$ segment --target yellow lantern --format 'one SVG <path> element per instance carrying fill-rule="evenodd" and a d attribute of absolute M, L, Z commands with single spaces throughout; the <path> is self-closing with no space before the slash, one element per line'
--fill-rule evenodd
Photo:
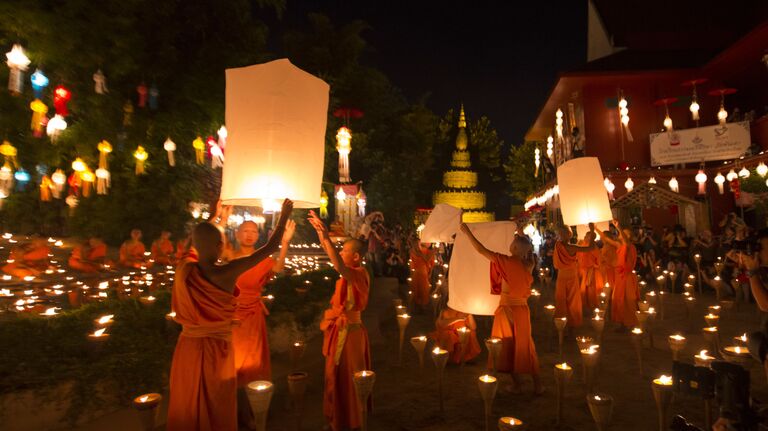
<path fill-rule="evenodd" d="M 88 197 L 90 195 L 91 187 L 96 178 L 94 174 L 90 169 L 86 169 L 85 171 L 80 174 L 83 186 L 82 187 L 82 193 L 84 197 Z"/>
<path fill-rule="evenodd" d="M 320 202 L 320 217 L 324 219 L 328 218 L 328 196 L 324 189 L 321 193 Z"/>
<path fill-rule="evenodd" d="M 79 174 L 83 173 L 87 168 L 87 166 L 81 158 L 77 157 L 73 162 L 71 166 L 73 170 Z"/>
<path fill-rule="evenodd" d="M 351 131 L 346 127 L 343 126 L 338 129 L 336 136 L 337 142 L 337 150 L 339 153 L 339 179 L 340 183 L 346 183 L 351 181 L 350 177 L 349 162 L 349 155 L 351 151 Z"/>
<path fill-rule="evenodd" d="M 136 164 L 135 175 L 142 175 L 145 171 L 144 164 L 148 157 L 148 154 L 142 146 L 138 146 L 136 151 L 132 154 L 136 160 Z"/>
<path fill-rule="evenodd" d="M 30 104 L 30 108 L 33 112 L 31 120 L 31 129 L 36 137 L 42 135 L 43 127 L 43 121 L 48 111 L 48 107 L 40 99 L 34 99 Z"/>
<path fill-rule="evenodd" d="M 0 146 L 0 155 L 3 155 L 6 164 L 10 164 L 13 168 L 18 166 L 17 158 L 17 150 L 9 141 L 5 140 Z"/>
<path fill-rule="evenodd" d="M 195 150 L 196 156 L 196 162 L 199 164 L 204 164 L 205 159 L 204 157 L 205 147 L 205 143 L 199 135 L 192 143 Z"/>
<path fill-rule="evenodd" d="M 41 180 L 40 187 L 40 197 L 41 201 L 47 202 L 51 200 L 51 193 L 54 185 L 48 175 L 44 175 Z"/>
<path fill-rule="evenodd" d="M 112 146 L 108 141 L 104 140 L 97 145 L 97 148 L 100 154 L 99 163 L 99 169 L 108 169 L 107 155 L 112 152 Z"/>

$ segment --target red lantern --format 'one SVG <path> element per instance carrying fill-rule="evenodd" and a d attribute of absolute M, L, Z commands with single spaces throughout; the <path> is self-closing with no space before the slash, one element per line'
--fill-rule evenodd
<path fill-rule="evenodd" d="M 138 99 L 137 105 L 139 108 L 143 108 L 146 106 L 148 90 L 145 84 L 143 82 L 137 87 Z"/>
<path fill-rule="evenodd" d="M 55 88 L 54 93 L 54 107 L 57 114 L 63 117 L 68 116 L 67 104 L 71 98 L 71 92 L 63 86 L 61 84 Z"/>
<path fill-rule="evenodd" d="M 730 182 L 730 186 L 731 190 L 734 195 L 734 199 L 739 201 L 740 197 L 740 181 L 737 179 L 735 179 Z"/>

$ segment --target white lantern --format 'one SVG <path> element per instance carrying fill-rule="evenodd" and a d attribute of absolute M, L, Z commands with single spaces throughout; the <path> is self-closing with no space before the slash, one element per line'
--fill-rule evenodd
<path fill-rule="evenodd" d="M 739 177 L 742 178 L 746 179 L 747 178 L 750 176 L 750 172 L 746 167 L 742 167 L 738 174 Z"/>
<path fill-rule="evenodd" d="M 651 176 L 649 180 L 648 181 L 649 184 L 657 184 L 657 182 L 655 178 L 656 177 Z"/>
<path fill-rule="evenodd" d="M 351 182 L 349 164 L 349 155 L 351 151 L 351 131 L 346 127 L 343 126 L 338 129 L 336 136 L 337 142 L 337 150 L 339 154 L 339 160 L 338 164 L 339 168 L 339 179 L 340 183 L 346 183 Z"/>
<path fill-rule="evenodd" d="M 675 192 L 679 192 L 679 184 L 677 179 L 675 178 L 677 177 L 672 177 L 669 182 L 669 187 L 671 191 Z"/>
<path fill-rule="evenodd" d="M 168 137 L 164 143 L 163 147 L 164 149 L 167 153 L 168 162 L 170 166 L 175 166 L 175 161 L 174 152 L 177 148 L 175 143 Z"/>
<path fill-rule="evenodd" d="M 632 181 L 631 177 L 628 177 L 624 184 L 625 188 L 626 188 L 627 192 L 631 192 L 633 190 L 634 184 L 633 179 Z"/>
<path fill-rule="evenodd" d="M 724 184 L 726 180 L 726 178 L 719 171 L 714 179 L 714 181 L 718 187 L 719 194 L 724 194 Z"/>
<path fill-rule="evenodd" d="M 738 176 L 733 168 L 726 175 L 726 179 L 730 182 L 738 178 Z"/>
<path fill-rule="evenodd" d="M 422 242 L 429 243 L 434 243 L 438 242 L 447 243 L 454 243 L 454 237 L 459 230 L 462 219 L 462 210 L 447 204 L 440 203 L 436 205 L 428 217 L 425 223 L 420 237 Z"/>
<path fill-rule="evenodd" d="M 295 208 L 318 208 L 322 183 L 329 88 L 328 84 L 294 66 L 286 58 L 263 64 L 226 70 L 226 90 L 227 160 L 222 176 L 221 199 L 227 205 L 262 206 L 265 200 L 280 201 L 285 198 L 293 199 Z"/>
<path fill-rule="evenodd" d="M 724 105 L 721 104 L 720 108 L 717 114 L 717 116 L 720 125 L 725 125 L 727 120 L 728 114 L 729 113 L 725 110 Z"/>
<path fill-rule="evenodd" d="M 668 113 L 667 113 L 663 122 L 663 124 L 666 130 L 671 132 L 671 131 L 675 130 L 673 128 L 673 123 L 671 118 Z"/>
<path fill-rule="evenodd" d="M 50 137 L 52 142 L 55 142 L 60 133 L 67 128 L 67 123 L 62 115 L 57 114 L 48 121 L 46 128 L 46 134 Z"/>
<path fill-rule="evenodd" d="M 613 219 L 606 190 L 602 180 L 602 172 L 598 158 L 593 157 L 583 157 L 570 160 L 559 167 L 557 173 L 560 204 L 564 224 L 568 226 L 581 225 L 586 225 L 592 222 L 606 222 Z"/>
<path fill-rule="evenodd" d="M 765 177 L 768 173 L 768 166 L 764 162 L 760 162 L 756 168 L 756 172 L 762 177 L 765 178 Z"/>
<path fill-rule="evenodd" d="M 339 201 L 343 202 L 347 197 L 347 194 L 344 192 L 343 187 L 339 187 L 339 189 L 336 195 L 336 199 Z"/>
<path fill-rule="evenodd" d="M 225 149 L 226 145 L 226 140 L 228 136 L 228 132 L 227 128 L 223 125 L 218 129 L 217 133 L 218 139 L 218 144 L 221 149 Z"/>
<path fill-rule="evenodd" d="M 538 147 L 536 148 L 535 149 L 534 157 L 535 167 L 535 176 L 538 176 L 538 173 L 540 165 L 540 151 Z"/>
<path fill-rule="evenodd" d="M 546 153 L 548 158 L 552 159 L 554 154 L 553 146 L 553 142 L 554 140 L 552 136 L 553 135 L 549 135 L 547 139 L 547 148 Z"/>
<path fill-rule="evenodd" d="M 604 180 L 604 186 L 609 195 L 609 197 L 612 201 L 614 199 L 613 192 L 615 190 L 615 186 L 610 179 L 606 177 Z"/>
<path fill-rule="evenodd" d="M 6 54 L 7 60 L 7 64 L 10 70 L 8 86 L 9 90 L 14 93 L 21 93 L 23 86 L 23 72 L 26 71 L 30 63 L 30 59 L 26 55 L 22 47 L 18 44 L 14 44 L 11 50 Z"/>
<path fill-rule="evenodd" d="M 690 111 L 692 115 L 692 119 L 695 121 L 698 121 L 700 117 L 699 118 L 699 113 L 700 107 L 695 98 L 693 100 L 689 108 Z"/>
<path fill-rule="evenodd" d="M 555 120 L 558 139 L 563 139 L 563 114 L 562 110 L 558 108 L 556 112 L 556 120 Z"/>
<path fill-rule="evenodd" d="M 700 169 L 695 177 L 695 180 L 698 184 L 698 194 L 703 196 L 706 192 L 706 182 L 708 178 L 704 171 Z"/>

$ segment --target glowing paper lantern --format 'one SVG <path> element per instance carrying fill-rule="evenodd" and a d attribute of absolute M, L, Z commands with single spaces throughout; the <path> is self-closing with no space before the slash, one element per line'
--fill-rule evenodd
<path fill-rule="evenodd" d="M 466 235 L 459 231 L 456 236 L 450 263 L 449 292 L 448 306 L 461 312 L 479 315 L 493 315 L 499 303 L 500 295 L 491 295 L 490 270 L 490 261 L 475 251 Z M 475 236 L 485 247 L 492 251 L 508 255 L 510 246 L 518 226 L 513 222 L 504 222 L 474 223 L 468 225 Z"/>
<path fill-rule="evenodd" d="M 51 142 L 55 143 L 57 138 L 63 130 L 67 129 L 67 123 L 61 115 L 57 114 L 49 120 L 46 127 L 46 131 L 47 135 L 51 138 Z"/>
<path fill-rule="evenodd" d="M 568 161 L 559 167 L 557 173 L 560 203 L 564 224 L 569 226 L 580 225 L 586 225 L 592 222 L 606 222 L 613 219 L 603 180 L 601 167 L 598 159 L 593 157 L 583 157 Z"/>
<path fill-rule="evenodd" d="M 107 158 L 108 154 L 112 152 L 112 146 L 108 141 L 104 140 L 97 145 L 97 148 L 100 154 L 99 163 L 98 167 L 101 169 L 108 169 L 108 163 Z"/>
<path fill-rule="evenodd" d="M 367 202 L 367 196 L 363 190 L 361 186 L 357 195 L 358 216 L 361 217 L 365 217 L 366 213 L 365 211 Z"/>
<path fill-rule="evenodd" d="M 704 171 L 700 168 L 699 170 L 696 176 L 695 175 L 695 180 L 698 184 L 698 195 L 702 195 L 706 194 L 706 182 L 708 178 Z"/>
<path fill-rule="evenodd" d="M 83 186 L 82 193 L 84 197 L 89 197 L 92 185 L 96 179 L 95 174 L 89 169 L 81 173 L 81 178 Z"/>
<path fill-rule="evenodd" d="M 193 142 L 192 144 L 196 154 L 196 164 L 204 164 L 205 144 L 199 135 Z"/>
<path fill-rule="evenodd" d="M 47 87 L 49 83 L 49 79 L 38 69 L 30 76 L 31 83 L 33 90 L 34 95 L 36 99 L 41 99 L 43 90 Z"/>
<path fill-rule="evenodd" d="M 94 90 L 96 94 L 104 94 L 108 92 L 108 90 L 106 82 L 106 78 L 100 68 L 94 73 L 93 77 L 94 84 Z"/>
<path fill-rule="evenodd" d="M 671 191 L 675 192 L 679 192 L 679 184 L 677 179 L 675 178 L 677 177 L 672 177 L 669 182 L 669 187 Z"/>
<path fill-rule="evenodd" d="M 630 176 L 629 176 L 624 184 L 624 185 L 628 193 L 632 191 L 634 187 L 634 183 Z"/>
<path fill-rule="evenodd" d="M 768 173 L 768 166 L 764 162 L 760 162 L 756 168 L 756 172 L 762 177 L 765 178 L 765 177 Z"/>
<path fill-rule="evenodd" d="M 734 169 L 730 169 L 730 170 L 726 175 L 726 179 L 730 182 L 738 178 L 738 176 L 735 171 Z"/>
<path fill-rule="evenodd" d="M 535 166 L 535 177 L 539 176 L 538 175 L 540 164 L 540 152 L 539 147 L 535 148 L 534 158 Z"/>
<path fill-rule="evenodd" d="M 548 158 L 552 159 L 554 154 L 554 152 L 553 147 L 554 149 L 553 143 L 554 139 L 550 134 L 547 139 L 547 148 L 546 153 Z"/>
<path fill-rule="evenodd" d="M 462 220 L 462 210 L 453 206 L 441 203 L 436 205 L 425 222 L 424 228 L 421 232 L 420 238 L 421 242 L 428 243 L 454 243 L 454 237 L 457 233 Z"/>
<path fill-rule="evenodd" d="M 163 147 L 166 152 L 167 152 L 168 162 L 170 166 L 175 166 L 175 163 L 174 152 L 176 149 L 176 144 L 168 137 L 164 143 Z"/>
<path fill-rule="evenodd" d="M 62 191 L 66 182 L 66 176 L 61 169 L 58 169 L 52 174 L 51 179 L 53 183 L 52 193 L 55 198 L 59 199 Z"/>
<path fill-rule="evenodd" d="M 614 199 L 613 191 L 615 190 L 615 186 L 610 179 L 606 177 L 604 180 L 604 186 L 609 195 L 609 199 L 612 200 Z"/>
<path fill-rule="evenodd" d="M 211 156 L 211 168 L 214 169 L 223 167 L 224 161 L 224 156 L 223 151 L 216 140 L 212 136 L 208 136 L 207 143 L 209 147 L 209 151 Z"/>
<path fill-rule="evenodd" d="M 336 134 L 337 144 L 337 150 L 339 153 L 339 179 L 340 183 L 346 183 L 351 181 L 349 166 L 349 155 L 351 151 L 351 132 L 347 127 L 341 126 Z"/>
<path fill-rule="evenodd" d="M 148 154 L 142 146 L 138 146 L 136 150 L 133 155 L 136 160 L 136 164 L 135 173 L 137 175 L 142 175 L 145 171 L 144 164 L 148 157 Z"/>
<path fill-rule="evenodd" d="M 54 93 L 54 107 L 57 115 L 64 117 L 68 116 L 68 111 L 67 104 L 71 99 L 71 92 L 63 86 L 60 85 L 55 88 Z"/>
<path fill-rule="evenodd" d="M 657 182 L 655 178 L 655 177 L 652 176 L 648 181 L 649 184 L 656 184 Z"/>
<path fill-rule="evenodd" d="M 742 167 L 738 174 L 739 177 L 744 179 L 749 178 L 750 174 L 750 172 L 746 167 Z"/>
<path fill-rule="evenodd" d="M 726 180 L 726 178 L 721 174 L 723 173 L 718 172 L 716 178 L 715 176 L 714 181 L 717 184 L 718 188 L 719 194 L 724 194 L 724 184 Z"/>
<path fill-rule="evenodd" d="M 618 104 L 620 117 L 620 121 L 624 130 L 626 134 L 627 140 L 629 142 L 633 142 L 633 137 L 630 131 L 628 126 L 630 119 L 628 112 L 628 103 L 626 99 L 622 96 Z"/>
<path fill-rule="evenodd" d="M 226 140 L 228 136 L 228 132 L 225 126 L 223 125 L 218 129 L 217 133 L 218 139 L 218 144 L 221 149 L 224 149 L 226 146 Z"/>
<path fill-rule="evenodd" d="M 558 139 L 561 140 L 563 139 L 563 114 L 562 110 L 558 108 L 556 112 L 556 121 L 555 119 L 556 126 L 556 130 Z"/>
<path fill-rule="evenodd" d="M 221 198 L 225 205 L 261 206 L 287 198 L 293 199 L 296 208 L 318 208 L 322 179 L 329 90 L 328 84 L 294 66 L 286 58 L 263 64 L 227 70 L 226 103 L 227 144 L 228 160 L 222 174 Z"/>
<path fill-rule="evenodd" d="M 96 181 L 96 190 L 97 194 L 102 195 L 107 194 L 107 190 L 111 184 L 111 173 L 106 169 L 100 168 L 95 171 Z"/>
<path fill-rule="evenodd" d="M 7 64 L 10 70 L 9 76 L 8 89 L 13 93 L 21 93 L 23 86 L 23 72 L 26 71 L 31 61 L 26 55 L 22 47 L 18 44 L 14 44 L 11 50 L 6 54 L 7 60 Z"/>
<path fill-rule="evenodd" d="M 31 129 L 35 137 L 39 137 L 42 135 L 43 125 L 43 121 L 45 118 L 48 111 L 48 107 L 39 99 L 34 99 L 30 104 L 30 108 L 33 112 L 31 120 Z"/>
<path fill-rule="evenodd" d="M 320 217 L 323 219 L 327 219 L 328 215 L 328 194 L 324 191 L 326 190 L 322 190 L 320 200 Z"/>
<path fill-rule="evenodd" d="M 82 173 L 83 172 L 88 168 L 82 159 L 78 157 L 73 162 L 71 166 L 74 171 L 78 173 Z"/>

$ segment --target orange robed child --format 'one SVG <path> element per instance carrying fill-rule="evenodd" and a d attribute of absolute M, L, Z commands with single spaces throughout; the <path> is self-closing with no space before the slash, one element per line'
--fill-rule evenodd
<path fill-rule="evenodd" d="M 360 265 L 366 248 L 362 241 L 354 239 L 345 242 L 341 251 L 337 252 L 329 237 L 326 227 L 313 211 L 310 211 L 309 221 L 316 230 L 322 246 L 336 270 L 341 276 L 337 282 L 331 301 L 331 307 L 325 311 L 320 329 L 324 332 L 323 353 L 326 359 L 323 410 L 325 418 L 333 431 L 361 428 L 361 410 L 354 386 L 353 377 L 355 372 L 371 369 L 371 363 L 368 336 L 361 320 L 361 313 L 367 306 L 370 282 L 368 272 Z"/>
<path fill-rule="evenodd" d="M 237 280 L 236 285 L 239 291 L 235 317 L 240 323 L 233 328 L 233 346 L 238 385 L 238 410 L 244 423 L 250 423 L 253 419 L 245 388 L 248 383 L 258 380 L 272 381 L 270 355 L 265 317 L 269 314 L 262 300 L 262 292 L 265 285 L 273 275 L 283 271 L 291 239 L 295 231 L 295 223 L 288 219 L 281 241 L 281 248 L 277 259 L 268 257 L 241 275 Z M 251 255 L 255 252 L 255 245 L 259 238 L 259 229 L 254 221 L 245 221 L 238 228 L 236 234 L 238 249 L 229 249 L 224 259 L 230 261 Z"/>
<path fill-rule="evenodd" d="M 464 361 L 470 361 L 476 357 L 482 352 L 476 336 L 476 323 L 472 315 L 465 313 L 446 307 L 441 312 L 435 324 L 437 330 L 430 334 L 430 338 L 436 341 L 437 345 L 448 351 L 449 357 L 449 361 L 458 364 L 462 362 L 462 356 Z M 469 332 L 464 346 L 461 345 L 459 334 L 460 328 L 466 328 Z"/>
<path fill-rule="evenodd" d="M 410 259 L 411 277 L 410 288 L 413 294 L 413 300 L 416 305 L 423 307 L 429 305 L 431 285 L 430 280 L 431 272 L 434 266 L 434 253 L 431 249 L 429 244 L 414 241 L 411 247 Z"/>
<path fill-rule="evenodd" d="M 15 247 L 11 252 L 9 256 L 9 262 L 0 269 L 5 273 L 20 278 L 27 276 L 37 276 L 48 267 L 50 248 L 45 238 L 34 237 L 29 243 Z"/>
<path fill-rule="evenodd" d="M 555 318 L 567 317 L 567 324 L 572 327 L 579 327 L 582 323 L 582 309 L 581 292 L 577 254 L 583 252 L 588 252 L 595 249 L 594 236 L 590 237 L 586 246 L 573 245 L 568 242 L 572 236 L 570 228 L 564 226 L 559 229 L 559 238 L 555 245 L 553 259 L 554 265 L 558 272 L 555 293 Z M 594 230 L 594 226 L 590 224 L 590 230 Z"/>
<path fill-rule="evenodd" d="M 532 271 L 536 263 L 531 243 L 524 235 L 516 235 L 510 246 L 511 256 L 496 253 L 489 250 L 478 241 L 466 224 L 462 222 L 461 230 L 466 234 L 476 251 L 491 261 L 490 270 L 491 286 L 492 294 L 501 294 L 499 305 L 495 312 L 491 335 L 502 340 L 502 347 L 496 367 L 499 371 L 511 373 L 514 383 L 513 392 L 519 392 L 521 387 L 521 375 L 530 374 L 533 380 L 535 394 L 542 394 L 544 390 L 539 375 L 539 362 L 531 332 L 530 312 L 528 302 L 533 281 Z"/>
<path fill-rule="evenodd" d="M 68 262 L 69 267 L 74 270 L 86 273 L 94 273 L 102 271 L 105 265 L 109 264 L 106 258 L 107 250 L 107 246 L 98 238 L 93 237 L 83 242 L 74 248 Z"/>
<path fill-rule="evenodd" d="M 614 287 L 612 291 L 611 319 L 626 328 L 634 328 L 637 324 L 637 304 L 639 297 L 639 287 L 637 275 L 633 273 L 637 258 L 637 252 L 632 240 L 632 232 L 628 229 L 621 229 L 618 221 L 614 220 L 613 224 L 619 233 L 617 241 L 607 237 L 603 240 L 616 248 L 617 263 L 614 269 Z"/>
<path fill-rule="evenodd" d="M 170 239 L 171 232 L 163 230 L 159 238 L 151 244 L 151 256 L 155 263 L 162 265 L 169 265 L 175 262 L 175 258 L 174 254 L 175 250 L 173 243 Z"/>
<path fill-rule="evenodd" d="M 601 251 L 597 247 L 587 252 L 582 252 L 577 254 L 577 258 L 579 265 L 579 273 L 581 294 L 583 303 L 590 309 L 596 308 L 600 305 L 598 298 L 604 285 L 603 277 L 600 271 L 600 259 Z M 590 230 L 581 241 L 580 239 L 578 246 L 587 246 L 591 240 L 593 243 L 597 234 Z"/>
<path fill-rule="evenodd" d="M 142 231 L 139 229 L 133 229 L 131 232 L 131 238 L 122 244 L 119 250 L 119 264 L 124 267 L 129 268 L 137 268 L 146 267 L 148 263 L 145 254 L 146 250 L 145 246 L 141 240 L 142 236 Z"/>
<path fill-rule="evenodd" d="M 177 266 L 175 283 L 172 292 L 172 308 L 176 315 L 174 319 L 183 328 L 176 345 L 170 372 L 170 396 L 166 429 L 170 431 L 234 431 L 238 430 L 237 417 L 237 383 L 232 342 L 232 330 L 237 294 L 236 282 L 241 275 L 276 251 L 294 204 L 286 199 L 283 204 L 279 221 L 272 235 L 265 245 L 250 255 L 225 264 L 217 264 L 224 246 L 223 234 L 219 228 L 209 223 L 198 224 L 193 230 L 193 242 L 196 253 L 189 254 Z"/>

